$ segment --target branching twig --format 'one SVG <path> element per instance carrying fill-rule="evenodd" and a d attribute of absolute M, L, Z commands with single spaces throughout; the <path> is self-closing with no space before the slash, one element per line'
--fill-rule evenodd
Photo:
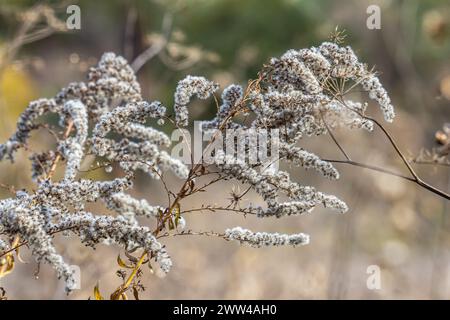
<path fill-rule="evenodd" d="M 152 45 L 139 55 L 135 59 L 131 64 L 132 69 L 137 73 L 146 63 L 160 53 L 165 47 L 167 45 L 171 30 L 173 21 L 173 17 L 172 14 L 167 12 L 163 18 L 162 28 L 163 36 L 162 40 L 158 43 Z"/>

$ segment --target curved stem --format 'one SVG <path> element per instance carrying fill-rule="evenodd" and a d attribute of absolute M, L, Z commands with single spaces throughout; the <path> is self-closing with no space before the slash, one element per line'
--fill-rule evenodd
<path fill-rule="evenodd" d="M 448 200 L 450 200 L 450 195 L 447 193 L 427 183 L 420 179 L 418 179 L 414 182 L 417 184 L 431 192 L 432 192 Z"/>
<path fill-rule="evenodd" d="M 344 101 L 342 96 L 338 96 L 335 94 L 332 95 L 345 107 L 353 111 L 363 118 L 371 121 L 377 125 L 382 131 L 387 138 L 394 149 L 401 159 L 412 176 L 412 178 L 395 174 L 393 174 L 406 179 L 413 182 L 429 191 L 434 193 L 450 201 L 450 195 L 447 193 L 425 182 L 420 178 L 412 167 L 409 162 L 401 151 L 394 139 L 384 126 L 377 120 L 371 117 L 365 115 L 360 112 L 349 107 Z M 365 165 L 366 168 L 372 169 L 386 173 L 393 173 L 386 170 L 380 170 L 381 168 L 374 169 L 375 167 Z M 347 161 L 350 165 L 351 163 Z"/>
<path fill-rule="evenodd" d="M 352 165 L 375 171 L 381 172 L 390 175 L 395 176 L 415 183 L 415 179 L 401 174 L 396 172 L 379 167 L 354 161 L 350 160 L 345 160 L 325 159 L 321 159 L 324 161 L 328 161 L 326 162 L 345 164 Z"/>

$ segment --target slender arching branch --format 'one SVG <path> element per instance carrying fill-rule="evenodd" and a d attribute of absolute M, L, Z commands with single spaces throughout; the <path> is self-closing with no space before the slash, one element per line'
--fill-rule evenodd
<path fill-rule="evenodd" d="M 351 160 L 345 160 L 325 159 L 321 159 L 324 161 L 335 163 L 351 165 L 356 166 L 367 169 L 380 172 L 386 174 L 400 178 L 413 182 L 415 182 L 415 179 L 390 170 L 375 166 L 358 162 Z"/>
<path fill-rule="evenodd" d="M 364 167 L 370 169 L 382 172 L 387 173 L 401 177 L 413 182 L 427 190 L 448 200 L 450 200 L 450 194 L 447 193 L 427 183 L 421 179 L 412 167 L 406 157 L 402 152 L 391 134 L 387 130 L 379 121 L 374 118 L 365 115 L 360 112 L 349 107 L 341 96 L 338 97 L 335 93 L 333 95 L 343 106 L 356 113 L 361 117 L 370 121 L 376 124 L 387 138 L 394 149 L 410 173 L 412 177 L 408 177 L 393 173 L 381 168 L 377 168 L 373 166 L 368 165 L 364 165 Z M 347 160 L 341 163 L 345 163 L 354 165 L 363 166 L 362 164 L 358 164 L 355 162 Z"/>

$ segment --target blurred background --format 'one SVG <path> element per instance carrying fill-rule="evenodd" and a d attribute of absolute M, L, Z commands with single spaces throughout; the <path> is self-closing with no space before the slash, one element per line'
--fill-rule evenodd
<path fill-rule="evenodd" d="M 346 30 L 346 44 L 350 44 L 360 58 L 376 68 L 393 101 L 397 114 L 394 123 L 385 126 L 395 137 L 404 153 L 413 158 L 423 150 L 436 147 L 435 134 L 450 118 L 450 5 L 449 1 L 364 1 L 240 0 L 132 1 L 120 0 L 98 1 L 51 1 L 1 0 L 0 5 L 0 140 L 4 142 L 14 129 L 17 118 L 31 100 L 41 97 L 51 97 L 70 82 L 84 80 L 90 66 L 94 66 L 104 52 L 113 51 L 137 63 L 146 58 L 137 75 L 147 100 L 158 99 L 168 106 L 173 105 L 173 93 L 178 81 L 188 74 L 205 76 L 220 83 L 222 88 L 231 83 L 246 84 L 272 56 L 278 56 L 289 49 L 315 46 L 328 39 L 337 26 Z M 311 245 L 298 248 L 272 248 L 254 249 L 213 238 L 177 237 L 164 241 L 175 264 L 173 270 L 164 278 L 146 271 L 141 281 L 147 289 L 141 298 L 154 299 L 361 299 L 404 299 L 423 298 L 448 299 L 450 295 L 450 263 L 449 202 L 405 180 L 355 167 L 337 165 L 342 178 L 332 183 L 313 173 L 297 169 L 291 171 L 298 181 L 335 195 L 346 201 L 351 210 L 340 216 L 319 208 L 307 216 L 264 220 L 221 213 L 208 214 L 190 213 L 185 216 L 189 229 L 222 231 L 226 228 L 241 225 L 256 231 L 303 232 L 311 235 Z M 24 263 L 18 263 L 13 273 L 0 280 L 10 299 L 88 299 L 98 281 L 102 292 L 110 292 L 121 283 L 116 274 L 118 248 L 101 246 L 95 251 L 80 246 L 79 241 L 57 237 L 57 246 L 68 262 L 81 268 L 81 288 L 67 298 L 51 267 L 42 265 L 38 277 L 33 276 L 37 268 L 27 251 L 23 250 Z M 406 173 L 384 136 L 378 133 L 339 131 L 336 136 L 354 160 Z M 15 164 L 0 163 L 0 182 L 20 188 L 33 189 L 26 152 L 22 153 Z M 414 165 L 424 180 L 446 191 L 450 189 L 450 167 L 443 165 Z M 201 206 L 203 202 L 228 203 L 233 183 L 214 186 L 208 196 L 200 195 L 182 203 L 185 209 Z M 152 204 L 164 204 L 165 196 L 159 183 L 143 176 L 138 178 L 136 195 L 147 198 Z M 324 157 L 337 158 L 341 155 L 327 136 L 302 140 L 303 147 Z M 75 3 L 81 8 L 81 30 L 66 30 L 67 7 Z M 366 26 L 367 6 L 377 4 L 381 10 L 381 30 L 369 30 Z M 190 108 L 193 119 L 212 118 L 215 108 L 213 103 L 197 102 Z M 369 290 L 366 284 L 369 265 L 378 265 L 381 271 L 381 289 Z M 38 147 L 48 147 L 49 133 L 39 132 L 32 139 Z M 372 105 L 368 112 L 379 118 L 378 109 Z M 8 190 L 0 189 L 0 198 L 10 197 Z M 90 175 L 99 178 L 107 174 L 100 170 Z M 257 199 L 250 193 L 243 203 Z"/>

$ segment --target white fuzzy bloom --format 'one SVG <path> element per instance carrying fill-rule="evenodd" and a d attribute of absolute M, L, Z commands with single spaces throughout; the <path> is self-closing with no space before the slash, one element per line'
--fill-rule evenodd
<path fill-rule="evenodd" d="M 289 235 L 285 234 L 274 233 L 260 232 L 253 232 L 247 229 L 244 229 L 240 227 L 236 227 L 231 229 L 227 229 L 225 232 L 225 239 L 238 241 L 242 244 L 246 244 L 254 247 L 271 246 L 284 246 L 288 245 L 292 246 L 305 245 L 309 243 L 309 235 L 301 233 Z"/>
<path fill-rule="evenodd" d="M 304 62 L 313 72 L 315 74 L 324 74 L 328 73 L 331 67 L 331 63 L 320 53 L 319 49 L 313 47 L 309 49 L 301 49 L 293 53 L 293 56 L 297 56 L 299 60 Z"/>
<path fill-rule="evenodd" d="M 300 185 L 290 180 L 289 173 L 282 171 L 265 171 L 261 173 L 251 167 L 242 160 L 238 159 L 231 155 L 226 154 L 222 151 L 218 151 L 215 159 L 215 163 L 222 173 L 243 183 L 248 184 L 265 200 L 268 205 L 267 209 L 257 208 L 258 217 L 265 217 L 274 216 L 279 217 L 287 215 L 298 215 L 311 212 L 315 206 L 321 204 L 326 207 L 342 212 L 347 212 L 347 207 L 344 202 L 333 196 L 329 196 L 317 191 L 312 187 Z M 332 168 L 327 167 L 327 162 L 315 164 L 328 174 L 334 173 Z M 285 202 L 281 202 L 277 199 L 280 193 L 286 195 L 291 201 Z M 319 162 L 318 158 L 314 158 L 314 161 Z"/>
<path fill-rule="evenodd" d="M 291 162 L 296 165 L 302 166 L 306 169 L 312 168 L 321 173 L 322 175 L 331 179 L 339 179 L 339 173 L 330 162 L 325 161 L 321 160 L 318 156 L 303 149 L 298 147 L 286 144 L 282 144 L 279 150 L 281 159 L 285 159 Z"/>
<path fill-rule="evenodd" d="M 33 255 L 38 262 L 46 262 L 53 266 L 57 273 L 58 277 L 63 278 L 66 282 L 66 290 L 70 292 L 70 286 L 74 281 L 72 271 L 59 254 L 57 254 L 56 250 L 52 243 L 52 238 L 45 228 L 45 224 L 40 214 L 40 210 L 32 205 L 32 198 L 27 195 L 17 200 L 7 199 L 0 202 L 0 224 L 7 233 L 20 235 L 21 239 L 25 240 L 31 249 Z"/>
<path fill-rule="evenodd" d="M 110 112 L 104 114 L 94 128 L 93 132 L 92 143 L 92 151 L 99 156 L 105 157 L 111 161 L 119 161 L 120 166 L 127 171 L 132 171 L 141 170 L 147 173 L 153 178 L 158 178 L 161 171 L 170 170 L 176 175 L 181 178 L 186 178 L 189 171 L 187 167 L 179 160 L 171 157 L 168 153 L 160 148 L 170 146 L 171 142 L 168 136 L 162 132 L 150 127 L 143 125 L 147 118 L 159 118 L 165 115 L 166 109 L 158 102 L 148 103 L 144 102 L 125 104 L 116 108 Z M 117 141 L 105 137 L 111 130 L 123 136 L 121 140 Z M 128 139 L 139 140 L 137 141 L 131 141 Z"/>
<path fill-rule="evenodd" d="M 132 69 L 124 58 L 111 53 L 105 53 L 101 58 L 98 64 L 95 68 L 91 68 L 88 77 L 88 82 L 71 83 L 68 87 L 62 89 L 56 97 L 57 103 L 62 103 L 67 100 L 79 99 L 82 103 L 86 105 L 90 118 L 97 121 L 99 117 L 110 110 L 113 102 L 119 100 L 125 103 L 134 103 L 142 101 L 141 90 L 140 86 Z"/>
<path fill-rule="evenodd" d="M 105 137 L 107 133 L 113 130 L 119 130 L 132 121 L 141 124 L 145 123 L 147 118 L 159 118 L 164 116 L 166 112 L 166 108 L 161 103 L 157 101 L 150 103 L 142 101 L 143 102 L 131 103 L 117 107 L 110 112 L 103 114 L 94 128 L 93 135 L 103 138 Z"/>
<path fill-rule="evenodd" d="M 58 183 L 53 183 L 48 180 L 43 181 L 40 183 L 35 195 L 36 200 L 39 202 L 56 207 L 61 207 L 70 206 L 83 211 L 85 203 L 91 203 L 104 198 L 109 198 L 112 194 L 120 192 L 130 188 L 132 184 L 129 176 L 124 178 L 119 178 L 109 181 L 101 181 L 83 180 L 76 181 L 64 180 Z"/>
<path fill-rule="evenodd" d="M 219 129 L 219 126 L 223 123 L 225 119 L 230 116 L 231 112 L 241 103 L 243 96 L 243 90 L 241 86 L 233 84 L 223 90 L 222 97 L 222 104 L 219 108 L 219 110 L 215 118 L 209 121 L 203 121 L 202 126 L 202 130 L 215 129 Z M 227 129 L 233 128 L 237 128 L 242 127 L 230 119 L 226 124 Z"/>
<path fill-rule="evenodd" d="M 76 129 L 76 137 L 77 141 L 80 145 L 84 144 L 87 138 L 88 134 L 88 115 L 87 110 L 85 106 L 81 101 L 77 100 L 68 100 L 64 105 L 64 112 L 68 114 L 73 122 L 73 124 Z"/>
<path fill-rule="evenodd" d="M 77 131 L 75 137 L 68 138 L 60 143 L 59 148 L 61 153 L 65 158 L 67 162 L 67 165 L 65 173 L 65 179 L 71 180 L 75 178 L 77 174 L 84 156 L 84 145 L 88 136 L 88 114 L 86 108 L 82 102 L 78 100 L 69 100 L 64 105 L 63 112 L 68 115 L 73 122 L 73 125 Z M 64 116 L 62 119 L 62 123 L 67 122 Z"/>
<path fill-rule="evenodd" d="M 25 145 L 30 135 L 31 131 L 38 128 L 36 121 L 38 118 L 48 113 L 57 112 L 61 111 L 62 105 L 57 104 L 54 99 L 40 99 L 30 103 L 23 113 L 21 114 L 16 126 L 16 131 L 6 143 L 0 145 L 0 161 L 6 156 L 12 161 L 15 160 L 13 156 L 16 151 L 24 145 Z"/>
<path fill-rule="evenodd" d="M 294 50 L 289 50 L 278 59 L 276 58 L 272 58 L 271 63 L 274 69 L 273 77 L 279 86 L 290 85 L 294 88 L 304 89 L 306 93 L 317 94 L 321 92 L 322 90 L 320 83 L 312 71 L 304 62 L 299 59 L 298 53 Z"/>
<path fill-rule="evenodd" d="M 391 105 L 391 101 L 386 91 L 377 77 L 367 69 L 366 65 L 359 62 L 357 57 L 353 51 L 349 46 L 345 47 L 340 47 L 333 43 L 325 42 L 320 46 L 320 50 L 323 56 L 327 58 L 332 64 L 332 76 L 345 79 L 350 79 L 361 82 L 362 88 L 369 93 L 370 98 L 378 102 L 378 103 L 386 121 L 392 122 L 395 115 L 393 106 Z"/>
<path fill-rule="evenodd" d="M 290 180 L 289 173 L 282 171 L 265 171 L 261 173 L 251 167 L 242 160 L 238 159 L 231 155 L 225 155 L 224 151 L 219 151 L 215 158 L 215 163 L 220 170 L 225 174 L 244 183 L 251 185 L 256 192 L 261 195 L 268 205 L 268 209 L 259 209 L 258 216 L 262 217 L 271 216 L 275 216 L 280 217 L 285 215 L 302 214 L 306 212 L 310 212 L 315 206 L 321 204 L 326 207 L 334 209 L 340 212 L 347 212 L 347 205 L 336 197 L 327 195 L 317 191 L 312 187 L 300 185 Z M 279 193 L 285 194 L 291 201 L 283 203 L 278 200 Z M 326 167 L 325 163 L 321 166 Z"/>
<path fill-rule="evenodd" d="M 218 84 L 208 80 L 203 77 L 192 76 L 188 75 L 188 76 L 179 82 L 175 92 L 174 99 L 175 103 L 174 108 L 176 116 L 176 124 L 182 127 L 187 126 L 188 122 L 188 111 L 187 106 L 189 103 L 192 96 L 196 96 L 200 99 L 206 99 L 210 97 L 218 88 Z"/>
<path fill-rule="evenodd" d="M 172 265 L 170 257 L 162 244 L 157 241 L 148 227 L 139 226 L 129 222 L 126 218 L 121 216 L 115 217 L 94 215 L 88 212 L 79 212 L 75 214 L 64 216 L 53 228 L 60 229 L 69 229 L 70 233 L 74 233 L 78 235 L 83 243 L 93 247 L 100 243 L 112 243 L 121 244 L 127 247 L 131 244 L 135 244 L 149 252 L 153 252 L 159 265 L 165 272 L 169 272 Z"/>
<path fill-rule="evenodd" d="M 7 243 L 7 242 L 2 239 L 0 239 L 0 252 L 4 252 L 10 249 L 10 247 Z"/>
<path fill-rule="evenodd" d="M 68 180 L 74 180 L 78 172 L 80 165 L 84 155 L 83 146 L 74 138 L 68 138 L 60 143 L 59 147 L 59 151 L 63 154 L 67 162 L 65 174 L 64 178 Z"/>
<path fill-rule="evenodd" d="M 89 119 L 96 120 L 103 114 L 109 111 L 112 102 L 119 99 L 124 102 L 131 102 L 135 103 L 143 100 L 141 96 L 141 90 L 133 71 L 125 59 L 112 53 L 105 53 L 102 57 L 97 67 L 91 69 L 88 75 L 88 82 L 71 83 L 67 87 L 62 89 L 54 98 L 48 99 L 40 99 L 31 102 L 21 115 L 17 123 L 16 131 L 6 143 L 0 145 L 0 161 L 6 156 L 12 161 L 15 152 L 26 144 L 31 132 L 39 127 L 37 121 L 40 117 L 49 113 L 62 113 L 66 102 L 79 100 L 85 106 L 89 113 Z"/>
<path fill-rule="evenodd" d="M 131 223 L 123 217 L 116 217 L 97 215 L 82 211 L 71 213 L 65 209 L 61 210 L 49 207 L 41 208 L 33 203 L 39 203 L 30 196 L 24 196 L 17 200 L 8 199 L 0 201 L 0 222 L 3 228 L 7 232 L 20 235 L 21 239 L 26 240 L 37 260 L 46 262 L 52 265 L 57 272 L 58 276 L 63 278 L 66 282 L 66 290 L 70 291 L 74 283 L 72 271 L 68 265 L 64 263 L 63 259 L 56 251 L 52 243 L 51 233 L 60 230 L 65 230 L 69 233 L 78 235 L 83 243 L 93 247 L 100 243 L 114 243 L 121 244 L 126 247 L 132 244 L 141 247 L 155 255 L 157 261 L 165 272 L 169 271 L 172 263 L 164 247 L 155 238 L 147 227 L 141 227 Z M 56 205 L 55 201 L 51 202 Z M 49 202 L 46 202 L 47 207 Z"/>
<path fill-rule="evenodd" d="M 217 120 L 224 120 L 230 113 L 241 101 L 243 97 L 243 90 L 240 85 L 232 84 L 223 90 L 222 97 L 221 95 L 222 100 L 222 104 L 219 109 L 217 116 Z"/>
<path fill-rule="evenodd" d="M 320 192 L 319 198 L 322 202 L 324 207 L 333 209 L 338 212 L 340 213 L 344 213 L 348 211 L 348 207 L 345 202 L 344 202 L 335 196 L 333 195 L 329 195 L 321 193 Z"/>
<path fill-rule="evenodd" d="M 341 127 L 346 127 L 350 129 L 364 129 L 368 131 L 372 131 L 374 126 L 373 122 L 361 116 L 360 114 L 364 114 L 368 103 L 363 104 L 349 100 L 348 100 L 343 103 L 339 101 L 333 101 L 327 105 L 327 109 L 323 113 L 323 118 L 326 123 L 328 127 L 333 129 Z"/>
<path fill-rule="evenodd" d="M 36 182 L 37 181 L 48 173 L 56 157 L 56 153 L 52 150 L 49 150 L 42 153 L 34 153 L 30 156 L 32 172 L 32 180 Z"/>
<path fill-rule="evenodd" d="M 374 100 L 378 102 L 385 119 L 388 122 L 392 122 L 395 116 L 394 108 L 391 103 L 390 97 L 388 96 L 387 92 L 381 84 L 378 78 L 374 76 L 371 76 L 361 82 L 364 89 L 369 93 L 369 97 Z"/>
<path fill-rule="evenodd" d="M 159 212 L 164 211 L 164 208 L 157 206 L 152 206 L 144 199 L 138 200 L 122 192 L 114 194 L 107 200 L 107 204 L 109 208 L 119 213 L 125 217 L 132 222 L 136 222 L 136 216 L 143 216 L 147 218 L 158 218 Z"/>
<path fill-rule="evenodd" d="M 237 158 L 232 155 L 226 154 L 220 149 L 215 157 L 215 163 L 222 172 L 244 183 L 248 183 L 267 201 L 276 201 L 277 195 L 276 189 L 268 183 L 264 177 L 242 160 Z"/>
<path fill-rule="evenodd" d="M 243 97 L 243 89 L 240 85 L 232 84 L 231 84 L 223 90 L 221 97 L 224 105 L 230 106 L 232 107 L 240 103 Z"/>
<path fill-rule="evenodd" d="M 268 217 L 275 217 L 279 218 L 285 216 L 297 215 L 301 215 L 309 213 L 314 209 L 315 205 L 314 201 L 290 201 L 281 203 L 273 202 L 269 204 L 267 208 L 258 207 L 256 208 L 257 216 L 261 218 Z"/>

